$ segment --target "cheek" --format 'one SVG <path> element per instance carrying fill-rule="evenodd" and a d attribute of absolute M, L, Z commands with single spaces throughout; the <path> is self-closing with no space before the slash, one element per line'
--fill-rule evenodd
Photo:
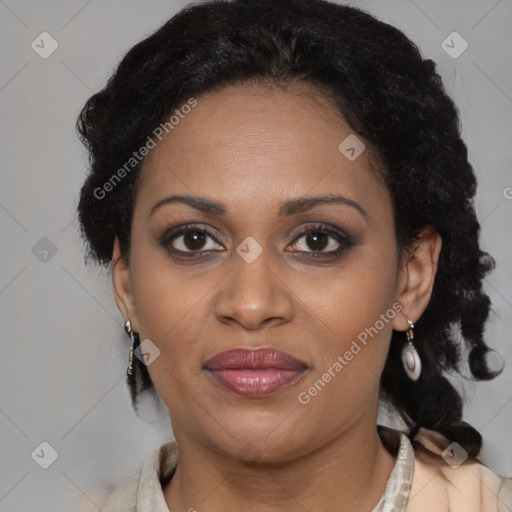
<path fill-rule="evenodd" d="M 393 246 L 373 244 L 359 247 L 333 277 L 324 281 L 323 291 L 318 289 L 318 310 L 326 312 L 331 323 L 344 332 L 344 325 L 350 330 L 356 327 L 363 329 L 371 325 L 391 306 L 396 294 L 396 281 L 397 275 L 395 250 Z"/>
<path fill-rule="evenodd" d="M 132 234 L 133 246 L 131 258 L 132 288 L 136 313 L 140 331 L 148 338 L 153 338 L 161 344 L 165 343 L 167 338 L 172 337 L 174 331 L 179 324 L 187 315 L 194 314 L 194 304 L 198 302 L 203 294 L 202 290 L 197 287 L 198 283 L 190 283 L 183 277 L 184 272 L 178 265 L 171 265 L 169 257 L 161 247 L 150 237 L 149 230 L 136 227 Z"/>
<path fill-rule="evenodd" d="M 144 250 L 138 249 L 132 256 L 133 293 L 141 337 L 150 339 L 160 350 L 159 357 L 147 368 L 159 392 L 166 386 L 172 386 L 174 391 L 169 388 L 166 392 L 174 394 L 179 391 L 180 383 L 187 383 L 201 373 L 204 347 L 204 341 L 208 334 L 205 327 L 207 320 L 211 320 L 211 298 L 219 279 L 218 273 L 193 271 L 193 264 L 185 268 L 170 262 L 167 256 L 157 249 L 149 248 Z"/>
<path fill-rule="evenodd" d="M 204 322 L 203 312 L 209 287 L 195 279 L 185 283 L 182 278 L 165 271 L 161 272 L 157 269 L 148 270 L 141 274 L 138 283 L 134 287 L 135 291 L 137 315 L 142 333 L 170 355 L 175 357 L 190 351 L 195 345 L 194 340 L 200 339 L 200 329 Z"/>
<path fill-rule="evenodd" d="M 323 282 L 324 287 L 316 288 L 314 310 L 321 322 L 325 336 L 321 336 L 316 340 L 319 351 L 316 356 L 317 368 L 313 377 L 317 378 L 330 369 L 338 375 L 344 374 L 343 379 L 338 379 L 338 385 L 343 380 L 345 386 L 361 388 L 362 382 L 375 383 L 383 368 L 392 332 L 392 321 L 397 312 L 392 306 L 396 301 L 395 295 L 396 277 L 396 254 L 393 244 L 382 244 L 377 251 L 377 245 L 361 247 L 357 254 L 341 268 L 334 278 Z M 337 365 L 337 372 L 332 367 L 338 361 L 338 356 L 342 357 L 343 370 Z"/>
<path fill-rule="evenodd" d="M 140 331 L 140 339 L 150 339 L 156 346 L 159 351 L 158 356 L 147 368 L 154 386 L 174 417 L 181 417 L 181 409 L 185 408 L 194 387 L 194 379 L 201 371 L 198 353 L 200 342 L 205 337 L 201 328 L 205 320 L 200 318 L 204 303 L 200 300 L 208 293 L 207 283 L 200 284 L 198 279 L 193 279 L 190 283 L 176 272 L 171 271 L 169 266 L 151 265 L 148 258 L 147 264 L 139 267 L 134 265 L 133 280 L 135 303 Z"/>

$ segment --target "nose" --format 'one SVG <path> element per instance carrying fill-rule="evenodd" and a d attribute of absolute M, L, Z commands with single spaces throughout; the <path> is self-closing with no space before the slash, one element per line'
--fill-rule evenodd
<path fill-rule="evenodd" d="M 233 259 L 233 266 L 219 286 L 214 302 L 215 315 L 220 322 L 228 324 L 236 323 L 248 330 L 255 330 L 273 322 L 277 324 L 289 322 L 293 317 L 294 311 L 293 293 L 286 282 L 286 278 L 279 270 L 279 265 L 272 264 L 270 255 L 264 250 L 257 259 L 249 263 L 235 253 Z"/>

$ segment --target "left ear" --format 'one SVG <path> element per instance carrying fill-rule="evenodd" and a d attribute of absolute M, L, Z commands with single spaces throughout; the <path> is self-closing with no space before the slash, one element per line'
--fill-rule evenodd
<path fill-rule="evenodd" d="M 415 324 L 420 318 L 430 301 L 437 269 L 442 243 L 441 236 L 430 226 L 426 226 L 420 232 L 417 239 L 404 249 L 404 260 L 399 273 L 397 299 L 403 307 L 401 314 L 395 316 L 392 323 L 394 331 L 406 331 L 409 327 L 405 315 Z"/>

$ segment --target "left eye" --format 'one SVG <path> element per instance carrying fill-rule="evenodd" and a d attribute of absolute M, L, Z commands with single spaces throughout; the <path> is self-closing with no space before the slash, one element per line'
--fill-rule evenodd
<path fill-rule="evenodd" d="M 304 252 L 335 254 L 343 250 L 343 243 L 346 242 L 341 234 L 326 229 L 313 227 L 305 230 L 294 240 L 296 240 L 293 244 L 294 248 Z M 309 247 L 311 251 L 305 250 Z"/>

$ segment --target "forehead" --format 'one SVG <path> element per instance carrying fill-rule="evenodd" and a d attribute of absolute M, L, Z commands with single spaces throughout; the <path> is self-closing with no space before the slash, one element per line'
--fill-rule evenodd
<path fill-rule="evenodd" d="M 306 85 L 299 84 L 284 88 L 256 85 L 227 87 L 219 91 L 198 96 L 196 105 L 188 114 L 180 116 L 180 120 L 146 157 L 137 203 L 147 213 L 154 203 L 167 195 L 182 193 L 213 197 L 235 211 L 250 205 L 254 209 L 272 207 L 286 199 L 299 196 L 341 192 L 359 201 L 373 203 L 386 200 L 386 192 L 372 171 L 368 150 L 351 162 L 339 149 L 340 144 L 353 133 L 340 114 L 332 100 Z"/>

